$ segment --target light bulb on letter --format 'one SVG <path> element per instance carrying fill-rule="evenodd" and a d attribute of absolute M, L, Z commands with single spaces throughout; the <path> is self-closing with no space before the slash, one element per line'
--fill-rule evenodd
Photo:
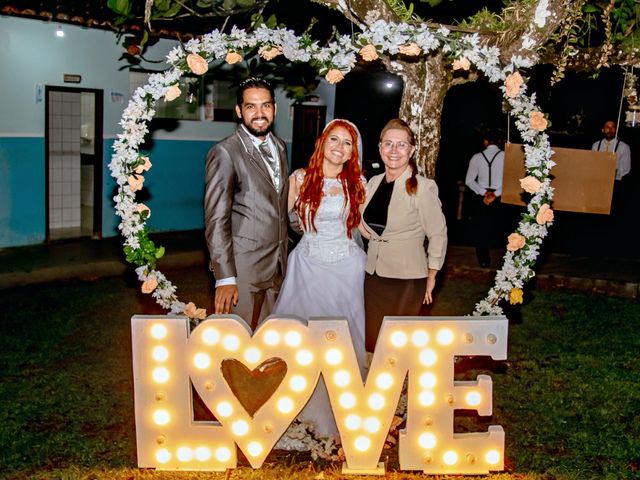
<path fill-rule="evenodd" d="M 246 421 L 242 420 L 236 420 L 232 425 L 232 429 L 233 433 L 239 436 L 243 436 L 244 435 L 248 432 L 249 428 L 249 427 Z"/>
<path fill-rule="evenodd" d="M 156 339 L 161 340 L 159 339 L 164 339 L 167 335 L 168 332 L 166 327 L 164 325 L 160 324 L 154 324 L 151 328 L 151 336 Z"/>
<path fill-rule="evenodd" d="M 228 448 L 224 447 L 218 447 L 220 448 L 216 449 L 215 456 L 218 461 L 223 462 L 228 461 L 231 457 L 231 452 Z"/>
<path fill-rule="evenodd" d="M 157 346 L 153 349 L 152 354 L 152 356 L 155 361 L 159 362 L 163 362 L 167 360 L 169 356 L 169 352 L 167 348 L 163 346 Z"/>
<path fill-rule="evenodd" d="M 448 451 L 444 453 L 443 458 L 444 463 L 451 466 L 457 463 L 458 459 L 458 456 L 456 452 L 452 451 Z"/>
<path fill-rule="evenodd" d="M 436 338 L 438 343 L 442 345 L 448 345 L 452 343 L 454 338 L 454 334 L 451 330 L 447 328 L 442 328 L 437 334 Z"/>
<path fill-rule="evenodd" d="M 203 342 L 208 345 L 213 345 L 217 343 L 220 339 L 220 335 L 219 331 L 215 328 L 211 327 L 208 327 L 203 331 L 202 336 Z"/>
<path fill-rule="evenodd" d="M 340 370 L 334 374 L 333 379 L 336 385 L 340 387 L 344 387 L 348 386 L 351 380 L 351 377 L 349 373 L 345 370 Z"/>
<path fill-rule="evenodd" d="M 499 463 L 500 459 L 500 453 L 496 450 L 490 450 L 486 453 L 485 458 L 486 462 L 493 465 Z"/>

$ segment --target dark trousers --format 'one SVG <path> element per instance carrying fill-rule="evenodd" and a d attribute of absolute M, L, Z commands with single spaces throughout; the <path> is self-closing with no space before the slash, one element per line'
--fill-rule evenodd
<path fill-rule="evenodd" d="M 368 352 L 374 351 L 380 329 L 385 316 L 419 316 L 426 289 L 426 278 L 414 279 L 400 279 L 380 277 L 376 274 L 367 274 L 365 276 L 364 290 L 365 308 L 365 347 Z"/>
<path fill-rule="evenodd" d="M 478 261 L 482 266 L 489 266 L 491 260 L 490 255 L 490 248 L 498 243 L 500 238 L 504 236 L 502 208 L 499 196 L 490 205 L 485 205 L 483 201 L 483 196 L 475 194 L 470 199 L 471 206 L 470 211 L 470 225 L 472 230 L 473 242 L 476 249 L 476 253 Z M 507 239 L 503 239 L 505 244 Z"/>

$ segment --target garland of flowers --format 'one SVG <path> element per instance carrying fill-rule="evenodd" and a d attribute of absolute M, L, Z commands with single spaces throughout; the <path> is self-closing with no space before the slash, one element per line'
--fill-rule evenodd
<path fill-rule="evenodd" d="M 515 119 L 516 126 L 525 144 L 525 177 L 519 181 L 523 189 L 532 195 L 527 208 L 514 232 L 510 234 L 502 268 L 496 274 L 495 283 L 485 298 L 476 305 L 473 315 L 502 315 L 501 300 L 515 304 L 522 303 L 524 283 L 534 276 L 533 266 L 548 228 L 553 223 L 553 211 L 550 207 L 553 192 L 548 174 L 555 163 L 551 161 L 552 150 L 545 131 L 549 122 L 535 104 L 535 94 L 527 96 L 525 81 L 518 69 L 532 66 L 531 62 L 515 55 L 506 67 L 500 66 L 498 47 L 481 46 L 478 35 L 454 34 L 444 27 L 433 30 L 425 24 L 413 25 L 377 20 L 367 29 L 353 36 L 342 36 L 325 46 L 320 46 L 307 34 L 298 37 L 292 30 L 262 26 L 251 32 L 235 28 L 227 35 L 217 30 L 173 49 L 166 58 L 171 67 L 165 72 L 151 75 L 148 84 L 136 90 L 124 112 L 120 124 L 123 129 L 113 147 L 115 152 L 109 166 L 118 186 L 117 193 L 114 197 L 116 213 L 122 218 L 118 227 L 124 238 L 124 249 L 127 260 L 135 265 L 143 293 L 152 295 L 161 306 L 172 313 L 186 315 L 195 324 L 207 317 L 207 311 L 191 302 L 184 303 L 177 298 L 175 286 L 156 268 L 156 262 L 164 253 L 164 248 L 155 246 L 149 238 L 146 223 L 152 213 L 147 206 L 136 201 L 136 194 L 144 185 L 144 175 L 152 166 L 149 157 L 138 151 L 148 131 L 147 124 L 154 116 L 156 103 L 161 97 L 170 102 L 182 95 L 177 82 L 183 73 L 190 72 L 199 75 L 206 73 L 211 62 L 219 59 L 231 64 L 243 61 L 243 55 L 257 48 L 259 56 L 268 61 L 280 55 L 291 61 L 308 62 L 317 68 L 329 83 L 337 83 L 354 67 L 358 55 L 366 61 L 376 60 L 380 55 L 418 57 L 439 49 L 451 58 L 453 70 L 469 70 L 472 64 L 492 82 L 502 82 L 501 89 Z M 317 456 L 327 459 L 339 458 L 340 453 L 335 442 L 316 438 L 310 425 L 295 421 L 287 435 L 290 439 L 307 435 L 310 439 L 306 446 Z M 537 27 L 546 17 L 544 8 L 534 21 Z M 392 62 L 392 68 L 400 69 L 399 64 Z"/>
<path fill-rule="evenodd" d="M 553 190 L 550 185 L 549 172 L 554 164 L 550 159 L 552 153 L 546 133 L 547 120 L 535 103 L 535 94 L 527 97 L 525 82 L 518 69 L 532 65 L 525 58 L 514 56 L 506 67 L 500 68 L 498 47 L 481 46 L 477 34 L 453 35 L 444 26 L 434 31 L 425 24 L 413 25 L 376 20 L 368 29 L 352 37 L 345 35 L 322 47 L 307 34 L 298 37 L 292 30 L 261 26 L 251 33 L 234 27 L 229 34 L 215 31 L 176 47 L 166 56 L 171 68 L 164 72 L 151 75 L 148 84 L 137 89 L 124 111 L 120 124 L 123 129 L 113 147 L 115 152 L 109 166 L 119 188 L 114 198 L 116 212 L 121 218 L 119 229 L 124 237 L 124 248 L 127 260 L 137 266 L 136 271 L 144 293 L 151 294 L 162 307 L 173 313 L 186 315 L 196 323 L 206 317 L 206 311 L 191 303 L 185 304 L 178 299 L 175 286 L 156 268 L 156 260 L 165 253 L 162 247 L 157 248 L 149 238 L 146 223 L 152 213 L 147 206 L 135 200 L 136 192 L 143 187 L 144 175 L 152 166 L 149 157 L 138 150 L 148 131 L 147 122 L 153 118 L 155 104 L 161 97 L 170 102 L 182 95 L 177 82 L 185 71 L 202 76 L 208 69 L 209 63 L 221 59 L 231 64 L 241 61 L 244 53 L 257 48 L 259 55 L 268 61 L 281 54 L 291 61 L 310 62 L 331 83 L 338 83 L 354 67 L 358 54 L 366 61 L 376 60 L 380 55 L 421 56 L 439 48 L 453 59 L 453 69 L 469 70 L 472 64 L 494 82 L 503 81 L 501 88 L 516 120 L 516 125 L 524 142 L 526 177 L 520 181 L 524 190 L 533 195 L 517 228 L 509 237 L 503 267 L 497 272 L 494 285 L 483 300 L 476 305 L 473 315 L 502 314 L 499 300 L 507 300 L 513 304 L 521 303 L 524 283 L 535 275 L 532 268 L 553 216 L 550 206 Z"/>

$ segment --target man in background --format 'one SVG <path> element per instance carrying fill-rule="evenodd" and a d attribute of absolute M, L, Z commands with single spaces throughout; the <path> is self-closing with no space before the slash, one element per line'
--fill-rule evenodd
<path fill-rule="evenodd" d="M 617 125 L 615 121 L 611 120 L 607 120 L 602 128 L 603 138 L 593 144 L 592 151 L 609 152 L 616 153 L 616 171 L 615 180 L 620 181 L 631 171 L 631 154 L 629 145 L 617 138 Z"/>
<path fill-rule="evenodd" d="M 472 193 L 469 208 L 474 244 L 479 265 L 484 268 L 489 267 L 491 262 L 490 247 L 501 231 L 500 199 L 502 192 L 502 181 L 504 166 L 504 153 L 498 146 L 499 137 L 495 131 L 486 131 L 483 136 L 484 150 L 473 155 L 470 160 L 465 179 L 465 183 Z"/>

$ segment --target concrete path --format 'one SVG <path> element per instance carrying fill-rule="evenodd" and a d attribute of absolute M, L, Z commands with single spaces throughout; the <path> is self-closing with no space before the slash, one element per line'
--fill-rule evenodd
<path fill-rule="evenodd" d="M 120 236 L 101 240 L 79 239 L 25 247 L 6 248 L 0 250 L 0 288 L 76 279 L 93 279 L 98 277 L 122 275 L 133 270 L 125 261 Z M 573 289 L 633 299 L 638 299 L 640 295 L 640 258 L 597 257 L 562 254 L 541 255 L 536 267 L 535 288 L 560 288 Z M 206 268 L 207 255 L 202 230 L 152 234 L 153 242 L 166 248 L 166 254 L 157 264 L 162 271 L 196 267 Z M 479 275 L 490 280 L 501 263 L 502 251 L 493 250 L 491 268 L 480 268 L 476 261 L 474 249 L 468 246 L 450 245 L 444 270 L 445 275 Z"/>

